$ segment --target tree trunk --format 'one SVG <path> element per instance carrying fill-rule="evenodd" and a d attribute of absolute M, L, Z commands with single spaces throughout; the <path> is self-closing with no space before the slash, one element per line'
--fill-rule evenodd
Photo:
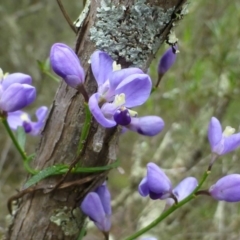
<path fill-rule="evenodd" d="M 151 0 L 147 1 L 139 0 L 120 0 L 108 1 L 92 0 L 88 11 L 78 31 L 75 49 L 80 58 L 86 73 L 85 86 L 89 96 L 98 90 L 88 62 L 90 56 L 96 48 L 107 52 L 124 67 L 135 65 L 146 71 L 151 61 L 160 46 L 166 39 L 172 27 L 172 23 L 179 18 L 184 0 Z M 49 193 L 43 189 L 24 195 L 14 216 L 13 220 L 5 239 L 42 240 L 76 240 L 85 218 L 78 207 L 84 196 L 103 182 L 106 178 L 108 171 L 97 174 L 73 174 L 68 176 L 66 182 L 82 179 L 92 175 L 91 181 L 78 186 L 72 186 Z M 33 164 L 35 168 L 40 170 L 59 163 L 71 164 L 75 157 L 82 127 L 85 119 L 84 102 L 82 95 L 62 82 L 57 92 L 52 105 Z M 116 160 L 116 153 L 119 134 L 118 128 L 105 129 L 97 124 L 93 118 L 84 150 L 79 160 L 82 167 L 103 166 Z M 51 186 L 56 184 L 62 177 L 56 176 L 41 181 L 41 186 Z"/>

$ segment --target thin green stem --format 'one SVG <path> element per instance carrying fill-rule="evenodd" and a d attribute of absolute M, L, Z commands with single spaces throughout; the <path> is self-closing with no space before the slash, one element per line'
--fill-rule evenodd
<path fill-rule="evenodd" d="M 20 154 L 22 158 L 24 163 L 24 167 L 26 170 L 28 172 L 34 175 L 34 174 L 38 173 L 38 171 L 33 169 L 29 166 L 29 162 L 32 160 L 32 156 L 27 156 L 26 152 L 22 148 L 17 140 L 15 136 L 10 128 L 9 123 L 8 125 L 7 119 L 6 117 L 2 117 L 1 119 L 5 128 L 7 131 L 13 143 Z"/>
<path fill-rule="evenodd" d="M 54 81 L 59 82 L 60 80 L 52 74 L 51 73 L 47 71 L 43 71 L 44 75 L 45 74 L 54 80 Z"/>
<path fill-rule="evenodd" d="M 25 152 L 21 147 L 18 142 L 15 136 L 10 128 L 9 123 L 8 125 L 7 119 L 6 117 L 2 117 L 1 119 L 4 126 L 8 133 L 8 134 L 10 137 L 13 143 L 23 159 L 25 161 L 27 160 L 27 156 Z"/>
<path fill-rule="evenodd" d="M 39 171 L 36 170 L 31 168 L 29 165 L 29 161 L 24 161 L 24 168 L 25 168 L 27 172 L 31 173 L 33 175 L 37 174 Z"/>
<path fill-rule="evenodd" d="M 87 231 L 86 229 L 87 225 L 87 222 L 85 218 L 85 222 L 81 230 L 77 239 L 78 240 L 82 240 L 84 236 L 85 236 Z"/>
<path fill-rule="evenodd" d="M 206 171 L 202 177 L 200 183 L 193 192 L 192 194 L 191 194 L 186 198 L 177 204 L 176 204 L 172 206 L 161 214 L 161 215 L 148 225 L 132 235 L 126 238 L 125 240 L 133 240 L 140 236 L 144 233 L 148 231 L 152 228 L 159 224 L 160 222 L 169 216 L 169 215 L 182 206 L 196 197 L 195 193 L 201 188 L 203 184 L 206 180 L 210 173 L 210 171 Z"/>

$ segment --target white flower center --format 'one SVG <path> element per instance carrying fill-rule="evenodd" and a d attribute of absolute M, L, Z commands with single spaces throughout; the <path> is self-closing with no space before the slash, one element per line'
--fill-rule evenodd
<path fill-rule="evenodd" d="M 235 129 L 229 126 L 227 126 L 224 131 L 223 134 L 223 136 L 227 137 L 230 136 L 235 133 Z"/>
<path fill-rule="evenodd" d="M 125 102 L 125 94 L 123 93 L 120 94 L 115 96 L 113 103 L 116 107 L 120 107 L 125 104 L 126 100 Z"/>
<path fill-rule="evenodd" d="M 115 96 L 115 98 L 113 102 L 114 105 L 118 108 L 120 107 L 122 110 L 127 109 L 124 105 L 126 101 L 125 98 L 125 94 L 123 93 L 120 94 Z M 135 111 L 128 109 L 128 111 L 131 117 L 137 117 L 138 113 Z"/>
<path fill-rule="evenodd" d="M 116 61 L 114 61 L 112 65 L 113 71 L 121 70 L 121 65 L 116 63 Z"/>
<path fill-rule="evenodd" d="M 138 115 L 139 114 L 135 111 L 128 109 L 128 111 L 131 117 L 137 117 Z"/>
<path fill-rule="evenodd" d="M 24 121 L 29 122 L 29 118 L 27 114 L 26 113 L 22 113 L 20 117 L 22 121 Z"/>

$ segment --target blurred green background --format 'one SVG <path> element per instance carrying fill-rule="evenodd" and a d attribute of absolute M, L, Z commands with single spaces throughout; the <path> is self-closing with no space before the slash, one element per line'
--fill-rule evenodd
<path fill-rule="evenodd" d="M 117 170 L 113 170 L 109 178 L 109 183 L 113 198 L 113 224 L 112 235 L 113 239 L 118 239 L 131 233 L 159 215 L 164 207 L 163 202 L 139 198 L 137 191 L 137 185 L 145 173 L 146 162 L 153 161 L 163 168 L 175 184 L 186 176 L 193 176 L 200 178 L 209 163 L 210 157 L 210 150 L 206 135 L 207 127 L 211 116 L 216 116 L 221 120 L 224 129 L 228 124 L 239 131 L 240 121 L 240 30 L 239 26 L 240 18 L 240 2 L 236 0 L 230 1 L 201 1 L 193 0 L 189 2 L 189 14 L 176 25 L 176 34 L 179 40 L 179 53 L 175 64 L 172 68 L 164 77 L 157 92 L 155 92 L 145 105 L 137 109 L 140 115 L 159 115 L 164 119 L 166 126 L 163 132 L 159 136 L 151 138 L 143 137 L 130 132 L 120 137 L 119 158 L 126 173 L 122 174 Z M 40 71 L 36 60 L 45 61 L 48 56 L 51 45 L 55 42 L 63 42 L 74 47 L 75 35 L 65 21 L 55 1 L 37 0 L 6 1 L 0 0 L 0 28 L 1 32 L 0 57 L 0 66 L 4 72 L 23 72 L 29 74 L 33 77 L 33 84 L 37 87 L 38 95 L 37 101 L 26 110 L 33 114 L 36 108 L 42 105 L 50 106 L 55 94 L 58 84 Z M 229 204 L 222 202 L 217 202 L 207 196 L 201 196 L 176 212 L 148 234 L 162 240 L 175 239 L 233 240 L 240 239 L 240 203 Z M 20 158 L 2 126 L 0 128 L 0 236 L 5 232 L 7 219 L 6 200 L 20 188 L 20 182 L 24 181 L 25 175 Z M 208 188 L 220 177 L 229 173 L 240 173 L 240 149 L 223 157 L 214 164 L 212 173 L 204 187 Z M 71 17 L 74 21 L 82 11 L 82 0 L 62 1 Z M 151 63 L 150 74 L 153 81 L 157 79 L 156 68 L 159 57 L 168 47 L 164 46 L 159 50 L 158 57 Z M 29 136 L 28 141 L 28 153 L 34 152 L 37 145 L 38 139 Z M 91 228 L 86 239 L 101 239 L 95 228 Z"/>

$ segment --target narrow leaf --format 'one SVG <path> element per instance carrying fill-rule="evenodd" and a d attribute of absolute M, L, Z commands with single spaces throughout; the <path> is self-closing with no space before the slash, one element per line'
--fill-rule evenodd
<path fill-rule="evenodd" d="M 87 103 L 83 104 L 85 105 L 85 120 L 82 130 L 79 143 L 77 153 L 77 155 L 79 155 L 83 149 L 85 143 L 88 136 L 89 131 L 91 124 L 91 113 L 90 111 Z"/>
<path fill-rule="evenodd" d="M 47 177 L 54 175 L 58 175 L 64 173 L 62 172 L 67 172 L 68 168 L 68 166 L 66 165 L 61 164 L 57 165 L 51 166 L 40 171 L 35 175 L 28 180 L 24 186 L 24 189 L 29 187 L 39 182 Z M 64 170 L 66 171 L 63 171 Z"/>
<path fill-rule="evenodd" d="M 25 148 L 26 139 L 26 135 L 25 131 L 23 127 L 18 126 L 17 129 L 16 133 L 17 135 L 17 140 L 20 147 L 24 150 Z"/>
<path fill-rule="evenodd" d="M 101 171 L 105 171 L 113 168 L 117 168 L 118 167 L 120 162 L 117 160 L 113 163 L 105 166 L 97 167 L 91 167 L 85 168 L 81 167 L 77 167 L 72 171 L 75 173 L 79 173 L 83 172 L 92 173 Z"/>

